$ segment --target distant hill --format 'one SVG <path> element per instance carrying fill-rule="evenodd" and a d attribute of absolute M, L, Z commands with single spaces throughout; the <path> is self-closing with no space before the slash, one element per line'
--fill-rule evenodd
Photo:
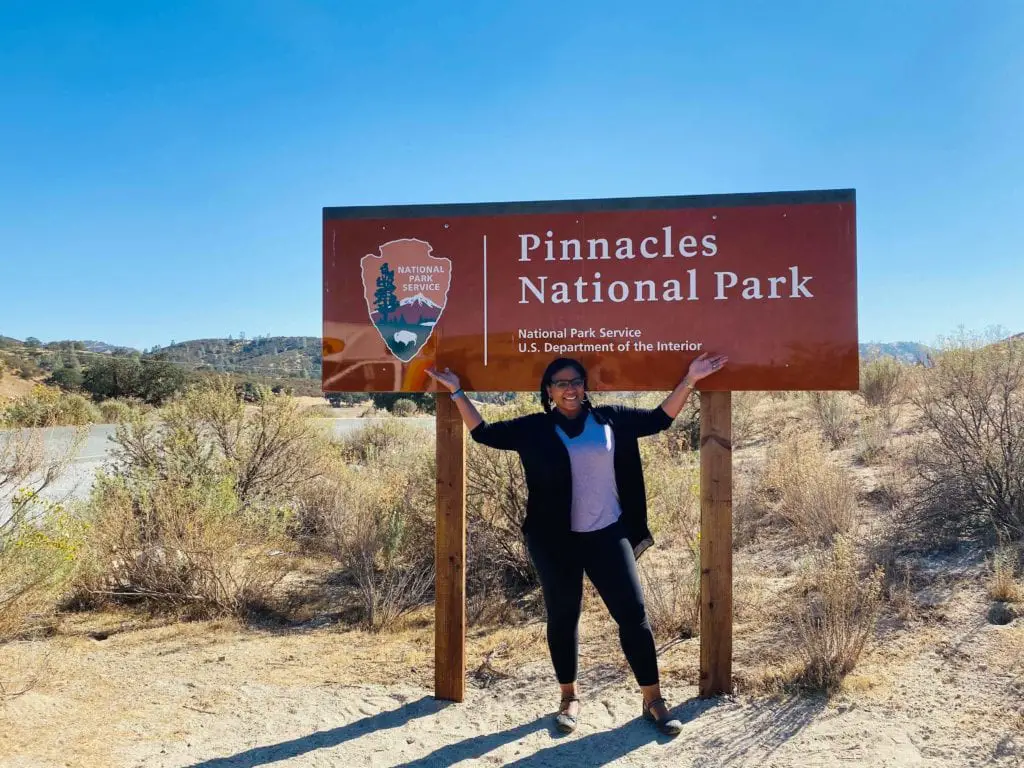
<path fill-rule="evenodd" d="M 915 342 L 899 342 L 879 343 L 873 342 L 859 344 L 860 355 L 862 359 L 869 362 L 882 357 L 890 357 L 902 362 L 910 364 L 927 361 L 930 354 L 933 350 L 925 345 Z"/>
<path fill-rule="evenodd" d="M 321 376 L 322 348 L 320 336 L 270 336 L 251 339 L 217 338 L 199 339 L 175 343 L 165 347 L 155 347 L 140 354 L 144 358 L 163 358 L 192 370 L 226 372 L 278 378 L 318 380 Z M 927 361 L 932 348 L 919 342 L 860 343 L 859 348 L 861 357 L 865 362 L 887 356 L 909 364 Z M 85 352 L 81 362 L 86 363 L 89 354 L 120 355 L 140 355 L 139 350 L 98 341 L 87 340 L 74 342 L 75 348 Z M 433 303 L 417 295 L 408 299 L 400 308 L 401 312 L 409 312 L 409 317 L 401 316 L 408 322 L 428 322 Z M 0 349 L 23 350 L 24 342 L 0 335 Z M 55 348 L 68 342 L 48 342 L 43 348 Z M 1009 338 L 1024 338 L 1023 332 Z"/>
<path fill-rule="evenodd" d="M 104 354 L 121 355 L 127 355 L 138 354 L 139 350 L 128 347 L 117 346 L 98 341 L 86 340 L 80 341 L 84 346 L 85 351 Z"/>
<path fill-rule="evenodd" d="M 193 369 L 240 373 L 249 373 L 271 377 L 305 378 L 320 379 L 322 356 L 321 337 L 309 337 L 281 336 L 250 339 L 228 339 L 216 338 L 191 340 L 149 350 L 143 358 L 158 356 Z"/>

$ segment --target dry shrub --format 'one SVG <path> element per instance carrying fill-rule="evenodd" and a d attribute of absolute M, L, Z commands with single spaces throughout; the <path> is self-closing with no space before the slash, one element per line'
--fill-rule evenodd
<path fill-rule="evenodd" d="M 831 456 L 816 436 L 793 434 L 769 449 L 760 481 L 760 493 L 770 499 L 774 499 L 777 512 L 805 542 L 827 542 L 837 535 L 851 532 L 857 521 L 857 505 L 854 484 L 847 470 Z"/>
<path fill-rule="evenodd" d="M 770 516 L 769 504 L 759 491 L 755 480 L 743 473 L 735 473 L 733 477 L 733 543 L 736 548 L 742 548 L 754 543 L 767 524 Z"/>
<path fill-rule="evenodd" d="M 874 630 L 880 608 L 883 571 L 878 567 L 866 578 L 860 577 L 852 544 L 844 537 L 837 537 L 830 549 L 817 555 L 813 563 L 802 575 L 802 598 L 795 607 L 794 623 L 796 629 L 797 649 L 804 665 L 798 680 L 801 685 L 815 690 L 834 691 L 849 672 L 853 670 Z"/>
<path fill-rule="evenodd" d="M 331 552 L 345 568 L 354 582 L 364 626 L 372 632 L 390 629 L 400 617 L 425 602 L 433 585 L 433 531 L 427 514 L 413 514 L 409 507 L 410 484 L 379 466 L 348 469 L 340 480 L 340 490 L 344 500 L 336 516 L 330 518 L 327 542 Z"/>
<path fill-rule="evenodd" d="M 37 384 L 31 392 L 22 396 L 9 405 L 0 416 L 0 423 L 13 427 L 27 427 L 80 426 L 100 421 L 100 413 L 91 402 L 81 395 L 64 392 Z"/>
<path fill-rule="evenodd" d="M 334 408 L 330 405 L 315 405 L 306 408 L 304 412 L 308 418 L 336 418 L 337 416 Z"/>
<path fill-rule="evenodd" d="M 764 392 L 734 392 L 732 398 L 732 422 L 731 426 L 732 438 L 732 444 L 734 448 L 742 448 L 755 442 L 763 435 L 763 426 L 760 419 L 760 411 L 765 400 Z"/>
<path fill-rule="evenodd" d="M 884 416 L 869 416 L 861 421 L 859 431 L 859 447 L 857 453 L 857 459 L 865 465 L 877 465 L 887 457 L 889 444 L 891 436 L 891 427 Z"/>
<path fill-rule="evenodd" d="M 397 421 L 387 420 L 381 423 L 369 425 L 347 439 L 344 452 L 353 464 L 335 468 L 319 501 L 320 524 L 323 528 L 322 546 L 345 568 L 353 582 L 364 625 L 373 632 L 391 628 L 399 618 L 426 601 L 433 585 L 435 494 L 435 473 L 433 443 L 425 438 L 424 431 Z"/>
<path fill-rule="evenodd" d="M 990 599 L 999 601 L 1012 602 L 1021 599 L 1022 593 L 1021 587 L 1017 581 L 1017 568 L 1020 558 L 1020 553 L 1017 548 L 1002 544 L 994 551 L 991 563 L 991 573 L 988 585 L 988 595 Z"/>
<path fill-rule="evenodd" d="M 160 421 L 137 418 L 118 428 L 114 440 L 117 445 L 113 453 L 121 473 L 147 473 L 156 478 L 185 477 L 197 483 L 218 484 L 225 477 L 230 478 L 232 489 L 242 506 L 288 505 L 293 508 L 298 496 L 323 475 L 334 450 L 314 419 L 307 417 L 293 398 L 268 393 L 253 405 L 247 405 L 240 399 L 230 377 L 211 380 L 183 395 L 162 410 Z"/>
<path fill-rule="evenodd" d="M 79 562 L 75 591 L 79 602 L 141 604 L 154 611 L 174 613 L 187 618 L 207 618 L 219 615 L 247 616 L 271 605 L 273 589 L 288 570 L 290 542 L 285 534 L 287 515 L 241 504 L 228 477 L 217 483 L 177 475 L 163 478 L 139 473 L 126 476 L 100 476 L 93 491 L 86 517 L 89 527 Z"/>
<path fill-rule="evenodd" d="M 912 502 L 915 533 L 933 539 L 937 535 L 948 539 L 975 538 L 1018 540 L 1024 537 L 1024 338 L 981 346 L 975 341 L 959 339 L 934 357 L 934 367 L 921 377 L 912 395 L 923 431 L 913 463 L 918 482 Z"/>
<path fill-rule="evenodd" d="M 649 622 L 659 644 L 679 638 L 687 639 L 698 636 L 700 627 L 700 544 L 699 535 L 689 537 L 686 550 L 674 549 L 654 557 L 643 558 L 638 565 Z"/>
<path fill-rule="evenodd" d="M 340 440 L 341 456 L 347 463 L 362 464 L 371 464 L 380 459 L 386 460 L 405 449 L 410 442 L 423 442 L 429 433 L 389 416 L 368 422 L 363 426 L 347 434 Z"/>
<path fill-rule="evenodd" d="M 669 455 L 641 449 L 644 455 L 644 469 L 648 503 L 648 524 L 655 538 L 672 538 L 680 535 L 687 536 L 697 529 L 700 513 L 699 463 L 695 454 L 689 454 L 684 458 L 674 459 Z"/>
<path fill-rule="evenodd" d="M 864 365 L 861 369 L 861 382 L 860 393 L 866 404 L 871 407 L 889 409 L 899 405 L 904 400 L 905 366 L 893 358 L 887 357 L 881 357 Z"/>
<path fill-rule="evenodd" d="M 468 618 L 473 625 L 493 620 L 509 612 L 509 600 L 538 584 L 538 578 L 525 546 L 521 529 L 525 517 L 527 492 L 521 462 L 516 452 L 495 450 L 471 441 L 468 450 L 467 485 L 467 553 L 468 559 L 467 584 Z M 490 421 L 513 418 L 540 410 L 536 396 L 519 394 L 510 402 L 501 406 L 486 406 L 482 415 Z"/>
<path fill-rule="evenodd" d="M 850 398 L 846 393 L 826 391 L 827 392 L 808 392 L 807 401 L 814 418 L 822 433 L 833 449 L 842 447 L 855 431 L 856 424 Z"/>
<path fill-rule="evenodd" d="M 125 398 L 125 399 L 112 398 L 99 403 L 97 407 L 99 411 L 101 423 L 118 424 L 129 423 L 141 416 L 151 412 L 154 408 L 139 400 Z"/>
<path fill-rule="evenodd" d="M 58 478 L 85 437 L 85 431 L 78 431 L 62 449 L 48 454 L 44 447 L 42 433 L 34 430 L 18 430 L 0 434 L 0 642 L 24 635 L 30 631 L 34 620 L 50 613 L 76 553 L 78 534 L 76 522 L 60 504 L 45 500 L 40 494 Z"/>
<path fill-rule="evenodd" d="M 78 600 L 143 602 L 152 610 L 175 612 L 194 617 L 227 614 L 244 615 L 271 605 L 274 587 L 286 572 L 291 544 L 287 534 L 296 530 L 296 511 L 302 497 L 325 473 L 333 451 L 328 441 L 290 398 L 268 394 L 250 407 L 242 403 L 230 378 L 215 379 L 186 393 L 164 409 L 160 421 L 137 418 L 117 429 L 114 472 L 98 479 L 85 514 L 89 529 L 77 579 Z"/>

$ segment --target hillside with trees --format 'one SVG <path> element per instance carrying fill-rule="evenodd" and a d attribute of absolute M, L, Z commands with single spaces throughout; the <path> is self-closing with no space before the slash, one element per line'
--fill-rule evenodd
<path fill-rule="evenodd" d="M 250 373 L 274 377 L 319 379 L 321 374 L 322 348 L 320 337 L 297 336 L 264 336 L 248 339 L 242 335 L 238 337 L 201 339 L 182 342 L 173 342 L 165 347 L 155 347 L 145 353 L 148 358 L 158 354 L 169 361 L 181 364 L 192 369 L 236 373 Z"/>

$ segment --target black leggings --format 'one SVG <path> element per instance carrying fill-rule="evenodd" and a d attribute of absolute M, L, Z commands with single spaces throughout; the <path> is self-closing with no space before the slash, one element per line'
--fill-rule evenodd
<path fill-rule="evenodd" d="M 647 617 L 633 550 L 619 521 L 610 526 L 593 532 L 571 533 L 558 544 L 530 534 L 526 535 L 527 549 L 540 577 L 547 616 L 547 637 L 549 649 L 558 681 L 563 684 L 576 681 L 578 657 L 578 624 L 582 606 L 584 572 L 589 577 L 619 628 L 620 641 L 626 658 L 640 686 L 659 683 L 654 637 Z"/>

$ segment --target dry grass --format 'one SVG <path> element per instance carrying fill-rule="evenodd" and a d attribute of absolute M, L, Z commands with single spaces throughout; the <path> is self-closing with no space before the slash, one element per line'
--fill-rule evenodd
<path fill-rule="evenodd" d="M 319 492 L 305 508 L 306 528 L 317 528 L 320 536 L 319 546 L 345 568 L 353 585 L 363 627 L 374 632 L 393 629 L 403 617 L 424 604 L 433 585 L 434 497 L 434 447 L 423 439 L 423 432 L 398 420 L 387 420 L 363 428 L 346 438 L 342 449 L 349 463 L 334 466 L 328 478 L 318 484 Z"/>
<path fill-rule="evenodd" d="M 1020 600 L 1024 597 L 1024 591 L 1017 579 L 1017 570 L 1020 559 L 1020 553 L 1017 548 L 1006 545 L 1000 545 L 993 554 L 990 565 L 991 569 L 988 584 L 988 597 L 993 600 L 1007 602 L 1014 602 Z"/>
<path fill-rule="evenodd" d="M 848 470 L 827 452 L 819 440 L 812 435 L 797 435 L 788 436 L 779 444 L 769 449 L 760 483 L 760 494 L 775 502 L 774 506 L 779 516 L 787 522 L 803 541 L 810 542 L 828 542 L 836 535 L 851 532 L 857 523 L 858 515 L 855 489 Z"/>
<path fill-rule="evenodd" d="M 856 432 L 856 421 L 852 403 L 848 394 L 840 392 L 830 392 L 810 392 L 807 396 L 807 400 L 811 413 L 821 432 L 833 449 L 841 448 Z"/>
<path fill-rule="evenodd" d="M 860 392 L 866 404 L 871 407 L 886 409 L 893 409 L 903 401 L 905 396 L 905 386 L 907 378 L 904 374 L 907 367 L 895 359 L 883 357 L 866 364 L 862 367 Z"/>
<path fill-rule="evenodd" d="M 887 460 L 892 431 L 891 426 L 884 416 L 870 415 L 862 419 L 859 426 L 859 444 L 856 457 L 859 462 L 866 465 L 881 465 Z"/>
<path fill-rule="evenodd" d="M 100 478 L 92 498 L 83 548 L 79 554 L 74 590 L 79 602 L 142 604 L 151 610 L 173 613 L 186 618 L 204 618 L 226 614 L 243 617 L 270 607 L 273 590 L 290 568 L 287 553 L 293 548 L 285 534 L 286 518 L 244 507 L 227 483 L 210 484 L 179 477 L 161 479 L 136 477 Z"/>
<path fill-rule="evenodd" d="M 646 604 L 648 618 L 658 643 L 695 637 L 699 634 L 700 620 L 700 552 L 699 537 L 692 537 L 685 551 L 674 550 L 656 558 L 649 556 L 642 559 L 638 568 Z"/>
<path fill-rule="evenodd" d="M 796 628 L 797 652 L 803 663 L 798 679 L 801 684 L 816 690 L 835 691 L 846 675 L 853 670 L 873 632 L 881 604 L 881 590 L 884 573 L 877 568 L 866 578 L 860 577 L 853 546 L 849 540 L 839 537 L 829 550 L 816 556 L 813 563 L 802 576 L 802 599 L 795 602 L 793 619 Z"/>

